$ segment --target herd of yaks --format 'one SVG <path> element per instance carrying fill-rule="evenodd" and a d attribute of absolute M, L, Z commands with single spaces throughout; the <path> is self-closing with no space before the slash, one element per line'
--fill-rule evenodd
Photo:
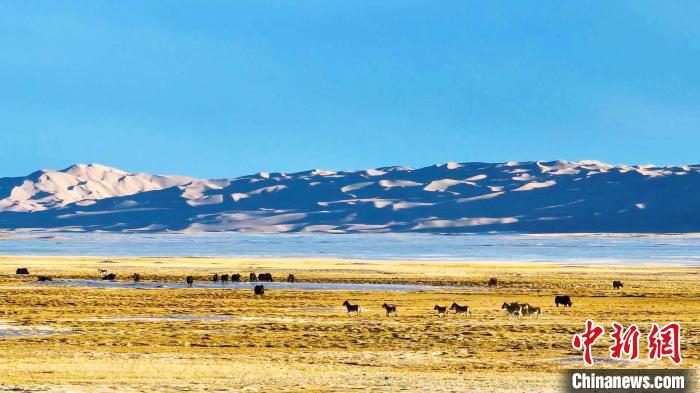
<path fill-rule="evenodd" d="M 500 308 L 507 312 L 507 317 L 516 318 L 526 316 L 534 316 L 538 319 L 542 314 L 542 308 L 526 303 L 514 302 L 510 303 L 504 302 Z M 471 306 L 463 306 L 453 302 L 451 307 L 435 305 L 433 309 L 441 319 L 446 317 L 450 311 L 457 315 L 471 316 Z M 242 281 L 243 276 L 238 273 L 230 274 L 223 274 L 213 273 L 211 281 L 224 283 Z M 248 282 L 274 282 L 273 276 L 269 273 L 249 273 Z M 571 307 L 573 303 L 569 295 L 556 295 L 555 300 L 555 306 Z M 348 315 L 355 314 L 359 316 L 362 308 L 357 304 L 352 304 L 347 300 L 341 304 L 346 308 Z M 387 318 L 392 315 L 398 316 L 398 306 L 391 304 L 385 303 L 381 306 L 385 310 Z M 116 280 L 116 273 L 110 273 L 105 269 L 97 269 L 102 280 Z M 264 294 L 265 289 L 263 285 L 255 285 L 253 290 L 256 297 Z M 625 287 L 621 281 L 615 280 L 611 285 L 616 290 Z M 498 280 L 493 277 L 488 280 L 487 286 L 492 287 L 498 286 Z M 130 276 L 134 283 L 139 283 L 141 279 L 140 273 L 135 273 Z M 28 268 L 18 268 L 15 274 L 24 275 L 29 274 Z M 192 287 L 194 282 L 194 276 L 186 276 L 187 287 Z M 53 277 L 40 275 L 36 277 L 38 281 L 51 281 Z M 293 284 L 296 280 L 294 274 L 288 274 L 286 282 Z"/>

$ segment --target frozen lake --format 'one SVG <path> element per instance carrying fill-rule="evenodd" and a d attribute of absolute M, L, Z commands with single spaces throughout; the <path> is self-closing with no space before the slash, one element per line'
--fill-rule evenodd
<path fill-rule="evenodd" d="M 314 257 L 401 260 L 444 260 L 597 263 L 659 263 L 663 264 L 700 265 L 700 237 L 696 235 L 508 235 L 449 235 L 411 234 L 273 234 L 206 233 L 200 234 L 124 234 L 102 233 L 42 233 L 22 234 L 11 233 L 0 235 L 0 255 L 71 255 L 94 256 L 217 256 L 240 257 Z"/>

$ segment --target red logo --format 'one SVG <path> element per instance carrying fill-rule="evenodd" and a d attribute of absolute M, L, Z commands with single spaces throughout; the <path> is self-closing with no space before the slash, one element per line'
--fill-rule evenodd
<path fill-rule="evenodd" d="M 584 363 L 589 366 L 593 364 L 593 361 L 591 353 L 591 348 L 595 341 L 604 333 L 604 329 L 601 326 L 595 325 L 593 321 L 587 319 L 586 324 L 586 329 L 583 334 L 574 336 L 572 344 L 575 349 L 583 350 L 583 355 Z"/>
<path fill-rule="evenodd" d="M 622 359 L 622 355 L 624 354 L 628 355 L 628 360 L 637 360 L 639 356 L 639 337 L 640 333 L 638 327 L 634 324 L 630 325 L 625 331 L 624 326 L 614 321 L 612 324 L 614 332 L 609 335 L 614 340 L 614 344 L 609 349 L 611 359 Z"/>
<path fill-rule="evenodd" d="M 670 323 L 661 328 L 657 324 L 653 323 L 648 337 L 649 359 L 652 360 L 662 359 L 663 357 L 667 357 L 675 364 L 680 364 L 682 360 L 680 346 L 680 323 Z"/>
<path fill-rule="evenodd" d="M 660 328 L 656 323 L 652 323 L 648 338 L 648 359 L 653 360 L 660 360 L 667 356 L 674 364 L 680 364 L 682 360 L 680 344 L 680 337 L 681 327 L 679 323 L 673 322 Z M 639 342 L 640 332 L 637 324 L 631 324 L 626 328 L 620 323 L 612 322 L 613 331 L 610 335 L 614 343 L 609 348 L 610 358 L 616 360 L 622 360 L 625 355 L 628 360 L 633 361 L 639 359 Z M 592 347 L 598 339 L 604 332 L 604 328 L 587 319 L 584 333 L 574 335 L 572 345 L 574 349 L 583 350 L 583 363 L 589 366 L 593 365 Z"/>

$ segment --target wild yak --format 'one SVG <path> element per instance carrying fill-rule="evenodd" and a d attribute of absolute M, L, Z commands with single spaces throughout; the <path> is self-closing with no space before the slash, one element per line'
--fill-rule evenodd
<path fill-rule="evenodd" d="M 254 296 L 260 296 L 264 295 L 264 292 L 265 290 L 263 285 L 256 285 L 254 288 Z"/>
<path fill-rule="evenodd" d="M 257 277 L 255 273 L 250 273 L 249 277 L 249 281 L 252 282 L 256 282 L 258 281 Z"/>
<path fill-rule="evenodd" d="M 493 287 L 497 286 L 498 282 L 497 278 L 493 277 L 491 277 L 488 282 L 488 287 Z"/>
<path fill-rule="evenodd" d="M 29 274 L 28 268 L 17 268 L 16 270 L 16 274 L 19 275 L 24 275 Z"/>
<path fill-rule="evenodd" d="M 237 273 L 231 275 L 231 281 L 234 282 L 240 282 L 241 280 L 241 275 Z"/>
<path fill-rule="evenodd" d="M 612 283 L 614 289 L 617 290 L 620 288 L 624 287 L 624 286 L 622 282 L 618 280 L 613 281 L 613 285 Z"/>
<path fill-rule="evenodd" d="M 41 276 L 37 276 L 37 281 L 52 281 L 52 277 L 51 276 L 47 276 L 39 275 Z"/>
<path fill-rule="evenodd" d="M 220 277 L 221 282 L 224 283 L 228 283 L 229 279 L 229 275 L 227 274 L 222 274 Z"/>
<path fill-rule="evenodd" d="M 273 282 L 273 279 L 271 273 L 262 273 L 258 275 L 258 281 L 263 282 Z"/>
<path fill-rule="evenodd" d="M 570 307 L 572 306 L 572 302 L 570 296 L 566 295 L 557 295 L 559 296 L 555 296 L 555 303 L 558 308 L 560 304 L 564 306 L 565 307 Z"/>
<path fill-rule="evenodd" d="M 109 273 L 104 275 L 100 278 L 103 280 L 115 280 L 116 278 L 116 274 L 114 273 Z"/>
<path fill-rule="evenodd" d="M 141 278 L 141 275 L 138 273 L 134 273 L 132 276 L 133 282 L 135 283 L 139 283 Z"/>
<path fill-rule="evenodd" d="M 287 282 L 289 283 L 293 283 L 295 282 L 295 278 L 294 274 L 289 274 L 287 278 Z"/>
<path fill-rule="evenodd" d="M 192 287 L 193 285 L 194 280 L 193 276 L 187 276 L 186 278 L 186 282 L 188 287 Z"/>

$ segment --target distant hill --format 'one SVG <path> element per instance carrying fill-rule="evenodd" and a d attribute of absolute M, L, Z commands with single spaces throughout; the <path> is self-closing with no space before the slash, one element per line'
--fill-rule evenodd
<path fill-rule="evenodd" d="M 0 178 L 0 230 L 153 231 L 325 232 L 334 233 L 374 232 L 417 232 L 462 233 L 498 231 L 536 233 L 607 232 L 700 232 L 700 165 L 666 167 L 646 166 L 616 166 L 595 161 L 555 162 L 451 163 L 420 168 L 390 167 L 353 171 L 314 170 L 296 173 L 263 173 L 231 179 L 204 180 L 179 176 L 164 176 L 139 173 L 133 174 L 98 164 L 77 164 L 63 170 L 42 170 L 24 177 Z"/>

